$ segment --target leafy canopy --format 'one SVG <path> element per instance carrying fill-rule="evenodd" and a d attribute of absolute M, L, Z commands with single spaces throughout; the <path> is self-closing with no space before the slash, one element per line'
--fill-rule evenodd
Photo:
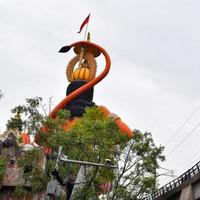
<path fill-rule="evenodd" d="M 115 200 L 124 199 L 141 199 L 148 194 L 156 190 L 157 186 L 156 179 L 158 175 L 156 171 L 159 167 L 158 162 L 164 160 L 164 156 L 162 154 L 164 148 L 161 146 L 157 147 L 153 141 L 151 133 L 147 132 L 143 134 L 139 131 L 134 131 L 134 137 L 130 139 L 122 133 L 121 133 L 113 120 L 109 118 L 105 118 L 102 112 L 96 107 L 86 109 L 82 118 L 78 119 L 73 127 L 66 131 L 63 128 L 64 126 L 70 118 L 70 113 L 66 110 L 60 110 L 57 114 L 57 118 L 53 119 L 41 114 L 40 106 L 41 106 L 42 99 L 38 97 L 26 100 L 27 104 L 25 105 L 16 107 L 11 111 L 14 113 L 18 112 L 22 117 L 20 126 L 22 130 L 28 130 L 30 134 L 35 135 L 39 138 L 38 144 L 42 147 L 50 147 L 53 152 L 57 152 L 59 146 L 62 146 L 65 154 L 71 159 L 102 163 L 108 158 L 112 160 L 114 165 L 117 165 L 117 169 L 113 170 L 105 168 L 95 167 L 87 169 L 87 183 L 83 189 L 76 195 L 78 195 L 77 199 L 88 199 L 91 197 L 98 200 L 101 193 L 101 199 Z M 67 177 L 75 178 L 80 166 L 73 164 L 61 164 L 59 169 L 62 179 Z M 100 186 L 108 182 L 112 182 L 112 190 L 103 195 Z M 52 153 L 47 164 L 47 172 L 52 171 L 55 165 L 55 160 Z M 10 129 L 11 127 L 13 119 L 11 118 L 7 125 Z M 18 126 L 14 123 L 13 123 L 15 128 Z"/>

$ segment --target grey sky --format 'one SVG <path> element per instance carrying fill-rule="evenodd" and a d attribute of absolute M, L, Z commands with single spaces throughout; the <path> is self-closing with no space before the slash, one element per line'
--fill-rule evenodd
<path fill-rule="evenodd" d="M 129 0 L 124 1 L 114 0 L 103 0 L 99 1 L 85 0 L 75 0 L 71 1 L 61 0 L 56 1 L 50 0 L 39 1 L 17 0 L 0 0 L 0 48 L 1 62 L 0 87 L 6 96 L 0 101 L 0 127 L 3 131 L 6 121 L 9 117 L 10 109 L 16 105 L 24 103 L 26 97 L 42 96 L 47 103 L 49 97 L 53 96 L 55 105 L 64 97 L 67 84 L 65 76 L 65 67 L 72 54 L 57 54 L 59 48 L 70 43 L 83 39 L 83 34 L 77 34 L 80 25 L 86 16 L 91 12 L 89 28 L 91 32 L 92 41 L 106 48 L 112 58 L 112 68 L 109 76 L 95 87 L 95 102 L 100 105 L 104 105 L 117 114 L 133 129 L 147 130 L 151 132 L 157 144 L 164 144 L 177 130 L 184 121 L 200 103 L 200 81 L 199 77 L 200 71 L 199 65 L 200 35 L 199 21 L 200 17 L 200 1 L 196 0 Z M 174 170 L 177 176 L 197 161 L 200 150 L 198 143 L 199 139 L 199 130 L 197 129 L 174 153 L 170 155 L 162 166 Z M 197 113 L 177 136 L 166 147 L 166 154 L 200 121 L 200 113 Z M 163 178 L 162 183 L 171 180 Z M 99 71 L 102 69 L 100 64 Z"/>

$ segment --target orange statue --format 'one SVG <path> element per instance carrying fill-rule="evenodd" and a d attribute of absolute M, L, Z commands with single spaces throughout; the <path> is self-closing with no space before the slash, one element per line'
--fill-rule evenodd
<path fill-rule="evenodd" d="M 102 80 L 108 73 L 111 65 L 111 61 L 109 56 L 105 49 L 94 43 L 90 42 L 90 36 L 88 33 L 88 41 L 82 41 L 74 43 L 69 46 L 65 46 L 61 48 L 59 52 L 63 53 L 67 52 L 72 48 L 74 48 L 74 52 L 77 54 L 69 63 L 67 67 L 66 72 L 67 78 L 70 83 L 67 88 L 66 96 L 53 110 L 50 114 L 50 117 L 55 118 L 58 110 L 66 108 L 70 111 L 71 115 L 71 119 L 66 123 L 65 130 L 67 130 L 76 123 L 76 120 L 83 115 L 85 107 L 97 106 L 92 102 L 93 98 L 93 94 L 94 86 Z M 98 106 L 102 111 L 106 117 L 111 117 L 115 122 L 119 128 L 122 133 L 127 135 L 128 137 L 132 137 L 133 134 L 130 128 L 115 114 L 110 112 L 106 107 L 102 106 Z M 103 54 L 106 64 L 104 69 L 101 74 L 96 77 L 96 72 L 97 66 L 95 58 L 101 54 Z"/>

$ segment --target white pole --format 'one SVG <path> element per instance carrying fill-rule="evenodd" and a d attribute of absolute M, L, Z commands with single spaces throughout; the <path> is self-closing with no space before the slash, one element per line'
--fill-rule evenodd
<path fill-rule="evenodd" d="M 88 20 L 88 24 L 87 22 L 85 33 L 84 36 L 84 40 L 86 40 L 87 33 L 89 22 Z"/>

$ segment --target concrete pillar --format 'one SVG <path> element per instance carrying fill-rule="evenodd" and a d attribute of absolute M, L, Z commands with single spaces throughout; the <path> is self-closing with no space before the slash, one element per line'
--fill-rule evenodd
<path fill-rule="evenodd" d="M 192 185 L 190 185 L 188 186 L 181 191 L 181 195 L 179 200 L 194 200 L 193 190 L 192 189 Z"/>

